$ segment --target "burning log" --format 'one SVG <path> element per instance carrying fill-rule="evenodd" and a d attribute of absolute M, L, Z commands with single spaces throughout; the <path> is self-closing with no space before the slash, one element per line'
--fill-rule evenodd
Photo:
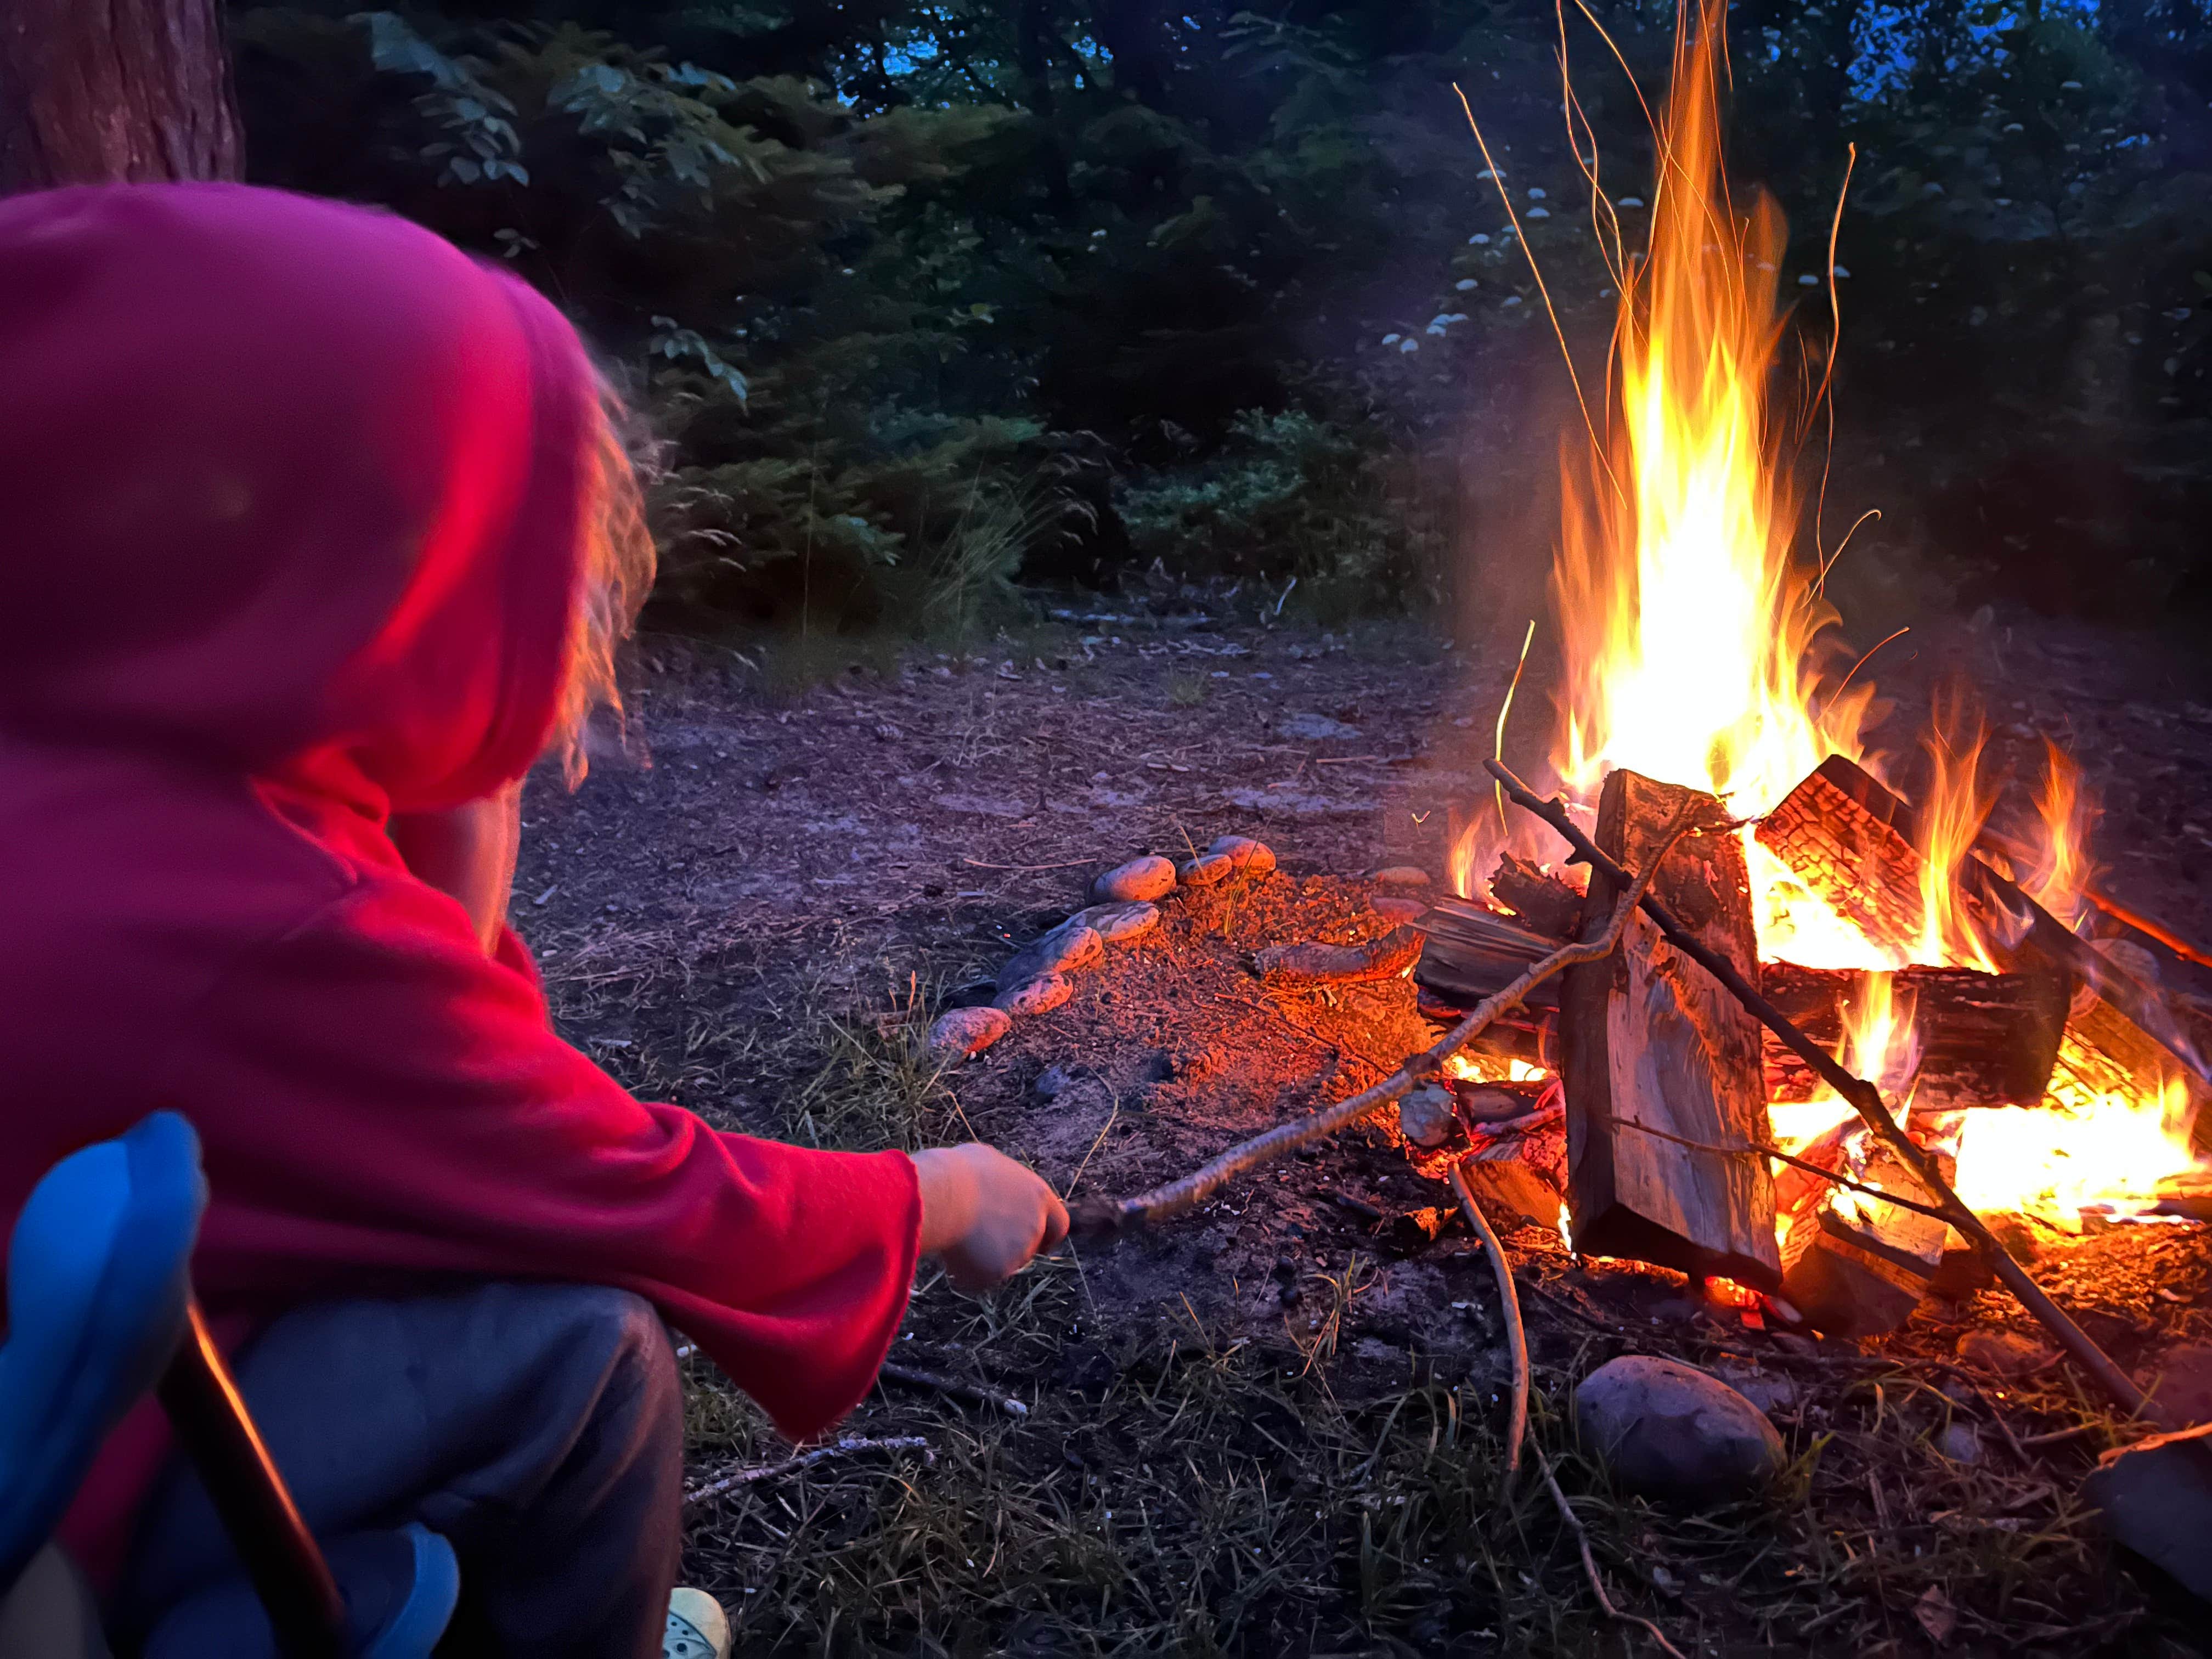
<path fill-rule="evenodd" d="M 1909 1017 L 1919 1054 L 1915 1105 L 1944 1108 L 2034 1104 L 2046 1093 L 2069 1009 L 2066 980 L 2050 973 L 1987 975 L 1964 969 L 1912 966 L 1892 976 L 1900 1020 Z M 1847 1012 L 1863 976 L 1855 971 L 1808 969 L 1789 963 L 1768 963 L 1762 967 L 1761 990 L 1811 1040 L 1832 1049 L 1844 1038 Z M 1799 1103 L 1814 1098 L 1823 1086 L 1810 1069 L 1769 1032 L 1764 1042 L 1764 1066 L 1768 1100 Z"/>
<path fill-rule="evenodd" d="M 1572 937 L 1579 922 L 1585 896 L 1561 878 L 1510 853 L 1503 855 L 1491 882 L 1493 900 L 1509 908 L 1536 932 L 1561 940 Z"/>
<path fill-rule="evenodd" d="M 1887 1334 L 1902 1325 L 1929 1293 L 1931 1280 L 1943 1264 L 1948 1225 L 1942 1218 L 1854 1191 L 1838 1191 L 1808 1211 L 1792 1229 L 1784 1252 L 1784 1293 L 1814 1328 L 1831 1336 L 1857 1338 Z M 1933 1207 L 1937 1200 L 1887 1147 L 1875 1147 L 1869 1152 L 1864 1181 L 1915 1205 Z"/>
<path fill-rule="evenodd" d="M 1960 865 L 1956 884 L 1960 897 L 2001 968 L 2059 976 L 2081 984 L 2058 1063 L 2059 1075 L 2099 1094 L 2154 1092 L 2176 1059 L 2202 1083 L 2212 1082 L 2194 1046 L 2153 991 L 2104 959 L 2094 948 L 1979 859 L 1967 856 Z M 1919 938 L 1923 927 L 1919 866 L 1912 808 L 1858 767 L 1840 756 L 1832 756 L 1765 817 L 1756 837 L 1825 902 L 1878 942 L 1900 946 Z"/>
<path fill-rule="evenodd" d="M 1759 1024 L 1717 982 L 1687 961 L 1641 913 L 1631 921 L 1616 957 L 1571 969 L 1564 976 L 1559 1018 L 1568 1127 L 1570 1208 L 1578 1250 L 1623 1256 L 1771 1290 L 1781 1285 L 1771 1177 L 1762 1162 L 1720 1151 L 1765 1141 L 1768 1131 Z M 1748 879 L 1741 844 L 1729 834 L 1693 836 L 1661 872 L 1653 893 L 1699 941 L 1752 977 L 1759 971 Z M 1616 866 L 1644 865 L 1670 818 L 1692 802 L 1696 823 L 1717 830 L 1728 818 L 1717 799 L 1619 769 L 1605 780 L 1595 841 Z M 1612 912 L 1620 889 L 1607 874 L 1593 872 L 1585 915 L 1593 928 Z"/>

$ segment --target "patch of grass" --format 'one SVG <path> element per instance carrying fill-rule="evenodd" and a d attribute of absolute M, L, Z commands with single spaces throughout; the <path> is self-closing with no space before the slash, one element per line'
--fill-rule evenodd
<path fill-rule="evenodd" d="M 1575 1658 L 1650 1654 L 1648 1638 L 1601 1617 L 1574 1543 L 1532 1468 L 1506 1492 L 1494 1353 L 1468 1361 L 1407 1351 L 1396 1364 L 1363 1358 L 1364 1261 L 1312 1279 L 1291 1326 L 1244 1329 L 1181 1304 L 1152 1309 L 1126 1287 L 1142 1261 L 1106 1263 L 1084 1245 L 980 1300 L 956 1296 L 932 1273 L 919 1286 L 897 1355 L 1026 1400 L 1025 1419 L 895 1385 L 865 1401 L 845 1432 L 925 1437 L 930 1456 L 859 1453 L 704 1500 L 689 1509 L 686 1573 L 731 1607 L 741 1650 L 851 1655 L 1458 1654 Z M 1656 1620 L 1686 1653 L 1909 1654 L 1929 1650 L 1916 1610 L 1936 1587 L 1959 1616 L 1952 1651 L 2179 1654 L 2181 1633 L 2111 1568 L 2072 1487 L 2082 1447 L 2023 1468 L 1987 1437 L 1981 1463 L 1954 1463 L 1934 1443 L 1948 1422 L 1979 1408 L 1906 1368 L 1857 1377 L 1808 1370 L 1797 1413 L 1782 1417 L 1796 1462 L 1766 1498 L 1703 1514 L 1661 1509 L 1614 1490 L 1576 1438 L 1565 1405 L 1575 1381 L 1619 1346 L 1594 1334 L 1563 1347 L 1539 1346 L 1533 1430 L 1583 1522 L 1614 1602 Z M 933 997 L 931 980 L 844 945 L 834 932 L 799 943 L 637 937 L 626 968 L 601 954 L 574 958 L 552 980 L 564 1021 L 613 1022 L 641 1036 L 617 1060 L 637 1087 L 734 1103 L 726 1121 L 831 1146 L 917 1145 L 967 1135 L 951 1092 L 915 1047 Z M 708 1364 L 689 1361 L 690 1457 L 695 1481 L 783 1453 L 759 1413 Z M 1113 1310 L 1093 1300 L 1111 1271 L 1124 1285 Z M 972 963 L 935 963 L 940 985 Z"/>
<path fill-rule="evenodd" d="M 1203 672 L 1178 672 L 1170 676 L 1166 690 L 1170 705 L 1181 708 L 1194 707 L 1204 703 L 1211 695 L 1212 684 L 1209 677 Z"/>

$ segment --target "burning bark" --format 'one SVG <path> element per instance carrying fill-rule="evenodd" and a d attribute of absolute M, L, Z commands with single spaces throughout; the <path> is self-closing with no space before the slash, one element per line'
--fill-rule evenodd
<path fill-rule="evenodd" d="M 1954 878 L 1957 896 L 2000 967 L 2081 982 L 2058 1068 L 2094 1095 L 2154 1096 L 2175 1060 L 2203 1082 L 2206 1069 L 2191 1042 L 2151 989 L 2103 959 L 2094 949 L 1981 860 L 1964 857 Z M 1863 770 L 1841 756 L 1832 756 L 1770 812 L 1758 828 L 1756 838 L 1818 896 L 1881 947 L 1905 949 L 1923 933 L 1922 866 L 1912 809 Z"/>
<path fill-rule="evenodd" d="M 1568 1128 L 1570 1209 L 1577 1249 L 1622 1255 L 1771 1290 L 1780 1285 L 1772 1182 L 1762 1162 L 1718 1150 L 1765 1142 L 1768 1131 L 1758 1023 L 1705 973 L 1682 957 L 1641 914 L 1632 919 L 1616 958 L 1571 970 L 1564 978 L 1560 1018 Z M 1705 833 L 1690 838 L 1659 876 L 1654 893 L 1705 945 L 1753 976 L 1759 972 L 1748 881 L 1741 844 L 1730 833 Z M 1689 801 L 1707 829 L 1720 831 L 1729 820 L 1717 799 L 1621 769 L 1608 775 L 1601 798 L 1595 842 L 1615 862 L 1638 867 L 1649 859 L 1667 822 Z M 1593 874 L 1586 915 L 1595 926 L 1619 898 L 1612 881 Z"/>
<path fill-rule="evenodd" d="M 1891 990 L 1911 1030 L 1919 1056 L 1911 1093 L 1916 1107 L 1989 1107 L 2039 1103 L 2045 1096 L 2057 1060 L 2069 1005 L 2068 982 L 2056 973 L 1987 975 L 1965 969 L 1915 966 L 1894 973 Z M 1808 969 L 1785 963 L 1768 963 L 1762 967 L 1761 990 L 1812 1040 L 1832 1048 L 1844 1039 L 1848 1010 L 1864 975 L 1854 970 Z M 1768 1033 L 1763 1048 L 1767 1097 L 1771 1102 L 1807 1102 L 1817 1097 L 1825 1085 L 1779 1041 Z"/>

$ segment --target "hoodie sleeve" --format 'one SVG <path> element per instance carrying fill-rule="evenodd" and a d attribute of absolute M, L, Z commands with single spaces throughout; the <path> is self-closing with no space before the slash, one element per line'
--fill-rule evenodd
<path fill-rule="evenodd" d="M 442 897 L 410 881 L 371 878 L 231 972 L 201 1012 L 167 1081 L 202 1137 L 213 1197 L 195 1261 L 196 1279 L 210 1306 L 259 1309 L 436 1276 L 560 1279 L 629 1288 L 653 1302 L 797 1439 L 820 1433 L 865 1395 L 903 1315 L 916 1258 L 921 1205 L 913 1164 L 903 1153 L 830 1153 L 717 1132 L 682 1108 L 641 1103 L 550 1030 L 543 1000 L 528 974 L 483 956 Z"/>

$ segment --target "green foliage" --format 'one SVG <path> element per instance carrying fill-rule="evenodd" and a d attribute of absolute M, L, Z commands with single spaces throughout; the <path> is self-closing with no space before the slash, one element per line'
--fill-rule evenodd
<path fill-rule="evenodd" d="M 1467 0 L 1398 9 L 1304 1 L 1164 9 L 1133 0 L 873 0 L 833 8 L 457 0 L 355 15 L 323 3 L 233 8 L 252 165 L 266 181 L 390 204 L 515 270 L 562 302 L 639 392 L 672 453 L 654 507 L 668 541 L 665 603 L 704 618 L 944 624 L 1010 578 L 1111 582 L 1130 567 L 1339 586 L 1388 603 L 1436 587 L 1455 538 L 1454 470 L 1534 477 L 1564 425 L 1550 311 L 1597 377 L 1613 300 L 1559 113 L 1555 14 Z M 1841 232 L 1839 416 L 1912 465 L 1882 479 L 1934 500 L 1934 534 L 1993 580 L 2076 604 L 2148 514 L 2141 594 L 2185 595 L 2203 561 L 2212 237 L 2200 209 L 2212 72 L 2212 26 L 2190 0 L 2118 0 L 2096 10 L 1978 0 L 1742 0 L 1733 9 L 1735 173 L 1780 195 L 1795 232 L 1784 287 L 1814 302 L 1848 146 L 1860 155 Z M 1665 82 L 1672 8 L 1646 0 L 1597 8 L 1620 60 L 1571 13 L 1577 96 L 1610 199 L 1650 193 L 1644 103 Z M 1464 89 L 1520 210 L 1523 250 L 1468 134 L 1453 86 Z M 1055 501 L 1048 532 L 982 535 L 977 503 L 1027 523 L 1039 492 Z M 1806 306 L 1808 344 L 1822 350 L 1825 304 Z M 936 580 L 969 597 L 925 603 Z M 1618 210 L 1632 252 L 1642 220 Z"/>

